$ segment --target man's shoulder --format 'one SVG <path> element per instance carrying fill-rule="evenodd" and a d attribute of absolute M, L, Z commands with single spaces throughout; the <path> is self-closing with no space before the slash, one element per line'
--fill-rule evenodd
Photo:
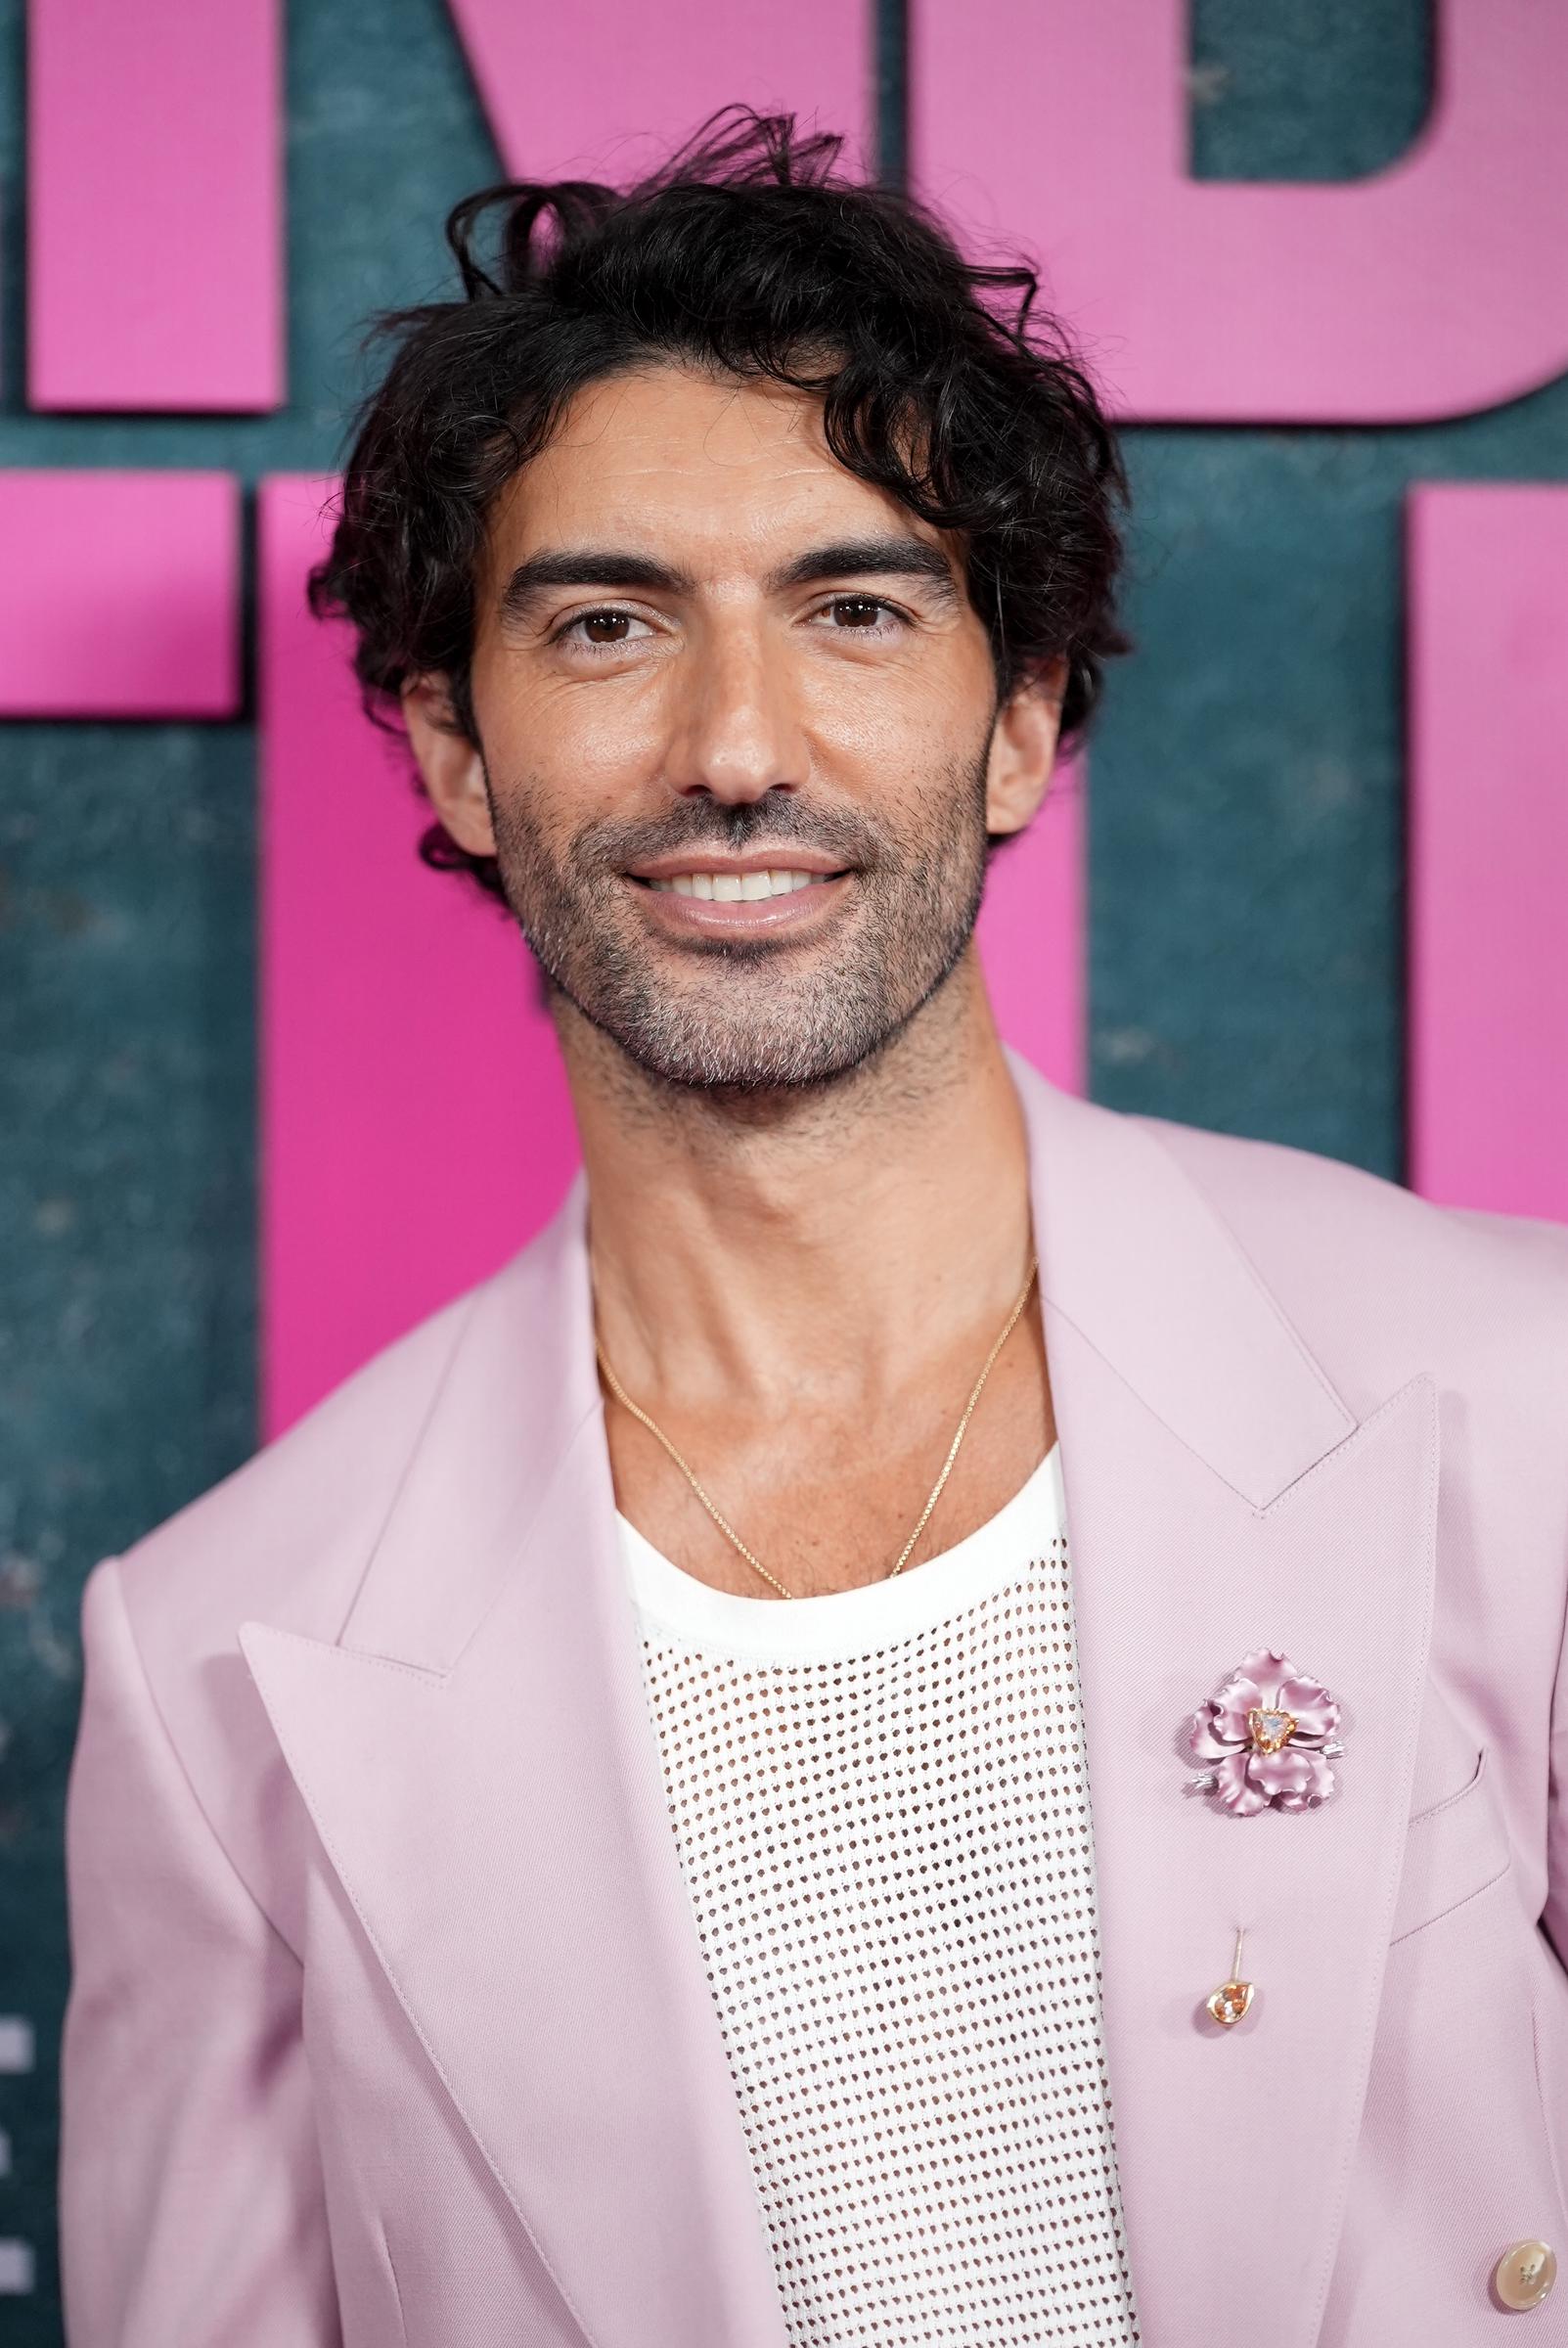
<path fill-rule="evenodd" d="M 133 1618 L 154 1616 L 189 1637 L 204 1621 L 229 1625 L 250 1613 L 318 1638 L 336 1638 L 466 1326 L 481 1297 L 516 1267 L 517 1259 L 467 1288 L 375 1352 L 277 1436 L 121 1551 L 117 1564 Z"/>
<path fill-rule="evenodd" d="M 1330 1218 L 1342 1239 L 1360 1239 L 1422 1258 L 1435 1253 L 1470 1262 L 1481 1276 L 1524 1272 L 1568 1286 L 1568 1224 L 1554 1219 L 1437 1202 L 1386 1176 L 1331 1154 L 1281 1142 L 1237 1135 L 1152 1116 L 1134 1119 L 1177 1157 L 1192 1180 L 1220 1204 L 1282 1209 L 1281 1225 L 1300 1229 L 1299 1217 Z"/>
<path fill-rule="evenodd" d="M 1560 1384 L 1568 1401 L 1568 1226 L 1552 1219 L 1442 1204 L 1360 1165 L 1289 1144 L 1231 1135 L 1152 1116 L 1135 1120 L 1175 1158 L 1337 1381 L 1355 1384 L 1358 1360 L 1375 1383 L 1429 1368 L 1442 1379 L 1493 1374 L 1509 1365 L 1525 1378 Z"/>

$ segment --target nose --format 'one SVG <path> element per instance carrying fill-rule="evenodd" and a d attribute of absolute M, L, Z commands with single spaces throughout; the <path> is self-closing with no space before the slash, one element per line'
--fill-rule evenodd
<path fill-rule="evenodd" d="M 679 706 L 667 756 L 670 786 L 683 795 L 706 794 L 732 806 L 756 799 L 773 789 L 796 790 L 808 777 L 809 753 L 781 649 L 770 644 L 766 622 L 735 613 L 708 628 L 683 667 Z"/>

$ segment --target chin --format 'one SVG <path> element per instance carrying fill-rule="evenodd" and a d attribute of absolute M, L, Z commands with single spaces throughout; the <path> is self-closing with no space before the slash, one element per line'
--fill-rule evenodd
<path fill-rule="evenodd" d="M 874 1043 L 846 1057 L 794 1052 L 749 1052 L 742 1050 L 669 1053 L 650 1050 L 637 1039 L 616 1037 L 624 1053 L 650 1074 L 675 1088 L 732 1098 L 796 1096 L 826 1090 L 845 1079 L 878 1049 Z"/>
<path fill-rule="evenodd" d="M 742 1098 L 800 1097 L 832 1089 L 865 1068 L 903 1029 L 911 1015 L 903 1012 L 847 1025 L 835 1019 L 825 1029 L 814 1029 L 809 1022 L 763 1032 L 696 1021 L 676 1030 L 662 1018 L 653 1032 L 636 1022 L 605 1029 L 630 1060 L 668 1085 L 737 1101 Z"/>

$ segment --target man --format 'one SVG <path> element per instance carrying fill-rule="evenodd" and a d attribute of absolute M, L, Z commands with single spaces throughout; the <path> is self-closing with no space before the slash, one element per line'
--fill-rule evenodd
<path fill-rule="evenodd" d="M 972 943 L 988 857 L 1032 821 L 1112 652 L 1121 469 L 1090 385 L 1014 276 L 971 270 L 917 210 L 833 176 L 833 145 L 739 116 L 629 198 L 587 186 L 491 190 L 453 216 L 466 298 L 412 313 L 358 429 L 318 608 L 349 613 L 370 706 L 400 711 L 435 819 L 425 852 L 506 901 L 549 985 L 585 1162 L 556 1222 L 507 1267 L 375 1359 L 277 1444 L 90 1578 L 68 1828 L 74 1967 L 64 2064 L 64 2272 L 72 2348 L 502 2343 L 635 2348 L 882 2342 L 1480 2343 L 1528 2307 L 1539 2338 L 1567 2339 L 1568 1879 L 1561 1665 L 1568 1552 L 1568 1240 L 1558 1228 L 1440 1209 L 1330 1160 L 1099 1108 L 1065 1096 L 998 1043 Z"/>

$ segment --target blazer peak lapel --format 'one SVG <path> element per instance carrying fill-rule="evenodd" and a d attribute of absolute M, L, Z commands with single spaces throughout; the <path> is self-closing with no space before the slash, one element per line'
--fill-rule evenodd
<path fill-rule="evenodd" d="M 617 1545 L 613 1494 L 593 1363 L 581 1181 L 547 1238 L 486 1287 L 340 1642 L 315 1642 L 255 1621 L 242 1626 L 242 1646 L 301 1795 L 403 2009 L 563 2298 L 595 2348 L 784 2348 L 782 2313 L 735 2099 L 671 1828 Z"/>
<path fill-rule="evenodd" d="M 1437 1422 L 1434 1384 L 1418 1377 L 1358 1424 L 1185 1173 L 1147 1126 L 1069 1099 L 1015 1062 L 1027 1122 L 1050 1373 L 1061 1446 L 1095 1841 L 1107 2062 L 1127 2241 L 1143 2332 L 1163 2348 L 1210 2348 L 1216 2336 L 1267 2337 L 1280 2348 L 1313 2348 L 1331 2274 L 1398 1889 L 1426 1668 L 1434 1578 Z M 1188 1786 L 1200 1769 L 1185 1743 L 1191 1714 L 1252 1648 L 1278 1648 L 1341 1699 L 1336 1791 L 1316 1811 L 1233 1816 Z M 1231 1973 L 1238 1927 L 1255 1999 L 1243 2021 L 1224 2029 L 1205 2012 L 1205 1998 Z"/>

